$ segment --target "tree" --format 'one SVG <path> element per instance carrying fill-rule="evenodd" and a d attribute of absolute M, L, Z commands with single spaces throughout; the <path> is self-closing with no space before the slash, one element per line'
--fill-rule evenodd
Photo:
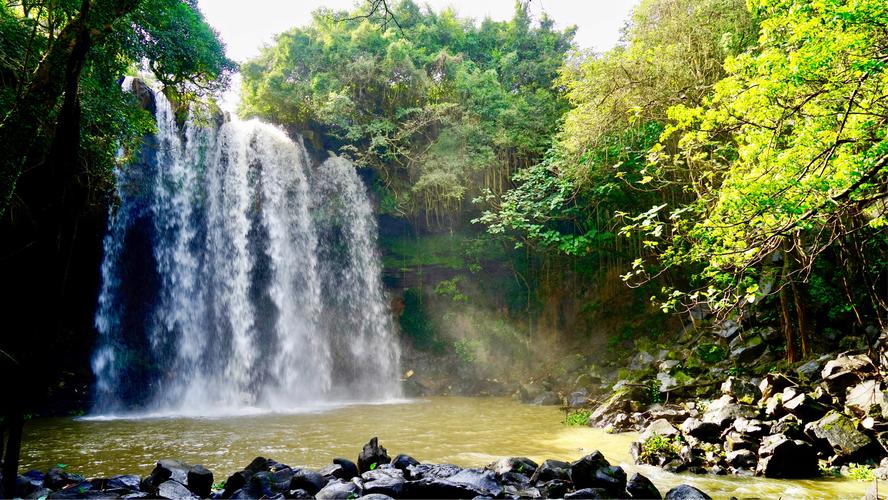
<path fill-rule="evenodd" d="M 757 48 L 726 59 L 727 74 L 699 106 L 678 105 L 669 111 L 673 122 L 650 154 L 658 175 L 669 177 L 674 169 L 689 173 L 690 202 L 674 206 L 660 205 L 632 219 L 625 232 L 640 232 L 650 239 L 651 261 L 637 260 L 629 279 L 647 278 L 665 269 L 686 265 L 695 269 L 690 290 L 666 290 L 665 307 L 704 302 L 716 310 L 729 311 L 761 299 L 772 283 L 779 296 L 782 327 L 786 336 L 787 358 L 792 361 L 808 352 L 804 289 L 816 260 L 829 251 L 844 255 L 841 261 L 869 258 L 860 249 L 874 238 L 883 242 L 888 192 L 888 105 L 884 99 L 888 82 L 888 4 L 880 0 L 841 1 L 835 0 L 753 0 L 749 8 L 763 19 Z M 859 277 L 866 286 L 873 310 L 880 318 L 887 310 L 883 285 L 886 271 L 868 267 Z M 666 149 L 677 137 L 679 150 L 671 155 Z M 775 267 L 766 264 L 776 256 L 784 263 Z M 849 293 L 850 307 L 859 307 Z"/>
<path fill-rule="evenodd" d="M 135 97 L 124 95 L 117 81 L 130 69 L 146 61 L 158 80 L 182 95 L 196 94 L 221 87 L 234 64 L 224 56 L 224 47 L 190 0 L 40 0 L 3 3 L 0 7 L 0 52 L 0 97 L 5 111 L 0 119 L 0 142 L 5 146 L 0 162 L 0 212 L 3 234 L 0 257 L 5 272 L 3 310 L 8 325 L 0 342 L 0 349 L 18 361 L 9 365 L 15 376 L 5 377 L 6 385 L 3 397 L 8 422 L 20 422 L 23 409 L 32 395 L 47 387 L 46 373 L 52 370 L 36 370 L 47 361 L 34 346 L 51 346 L 70 325 L 66 300 L 84 296 L 81 290 L 72 290 L 69 279 L 74 252 L 89 251 L 77 246 L 79 229 L 87 220 L 83 214 L 107 195 L 121 145 L 133 151 L 140 138 L 151 129 L 151 117 L 139 109 Z M 4 463 L 7 495 L 13 491 L 17 465 L 16 450 L 12 446 Z"/>

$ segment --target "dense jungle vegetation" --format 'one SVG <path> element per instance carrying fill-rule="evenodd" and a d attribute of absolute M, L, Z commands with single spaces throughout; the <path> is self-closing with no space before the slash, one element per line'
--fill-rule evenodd
<path fill-rule="evenodd" d="M 861 333 L 870 325 L 884 325 L 888 285 L 886 95 L 888 51 L 888 7 L 881 1 L 687 0 L 643 0 L 635 10 L 618 47 L 604 53 L 575 50 L 571 29 L 557 30 L 549 18 L 529 19 L 526 4 L 518 2 L 511 22 L 472 21 L 450 10 L 437 13 L 406 0 L 392 10 L 396 20 L 383 28 L 356 12 L 317 11 L 312 24 L 286 32 L 243 68 L 243 113 L 311 133 L 319 146 L 353 158 L 357 165 L 371 169 L 381 214 L 409 221 L 408 239 L 382 240 L 383 248 L 414 265 L 442 263 L 460 271 L 428 284 L 434 291 L 405 296 L 406 334 L 434 335 L 413 326 L 422 297 L 435 295 L 464 308 L 484 300 L 521 324 L 517 338 L 529 344 L 543 331 L 572 332 L 562 343 L 588 338 L 602 309 L 617 324 L 607 332 L 619 342 L 664 330 L 662 320 L 651 321 L 649 301 L 666 313 L 689 311 L 697 318 L 713 313 L 720 318 L 756 310 L 785 335 L 785 357 L 792 362 L 810 353 L 818 331 L 835 328 Z M 491 261 L 506 262 L 513 285 L 491 286 Z M 460 333 L 455 349 L 465 351 L 466 341 Z"/>

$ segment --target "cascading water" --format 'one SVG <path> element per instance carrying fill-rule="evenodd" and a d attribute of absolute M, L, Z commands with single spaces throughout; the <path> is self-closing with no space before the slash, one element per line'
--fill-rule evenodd
<path fill-rule="evenodd" d="M 215 414 L 258 408 L 294 410 L 322 402 L 389 399 L 399 396 L 397 347 L 380 280 L 380 265 L 375 244 L 375 221 L 364 185 L 349 162 L 336 156 L 314 166 L 303 146 L 278 129 L 256 121 L 231 121 L 216 125 L 191 116 L 181 132 L 169 101 L 159 92 L 155 94 L 157 133 L 146 141 L 139 161 L 117 172 L 119 204 L 111 215 L 101 272 L 103 280 L 95 322 L 100 336 L 93 362 L 97 391 L 96 413 L 131 411 Z"/>

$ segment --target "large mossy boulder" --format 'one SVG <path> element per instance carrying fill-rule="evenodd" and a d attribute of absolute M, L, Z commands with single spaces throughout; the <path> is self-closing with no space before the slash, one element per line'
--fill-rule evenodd
<path fill-rule="evenodd" d="M 858 456 L 860 452 L 872 444 L 872 439 L 858 429 L 856 423 L 847 416 L 836 411 L 832 411 L 818 421 L 809 423 L 805 428 L 807 434 L 813 438 L 827 442 L 837 456 L 850 458 Z"/>
<path fill-rule="evenodd" d="M 756 470 L 757 475 L 776 478 L 804 478 L 817 477 L 819 473 L 817 454 L 813 446 L 806 442 L 799 440 L 793 440 L 782 434 L 774 434 L 764 438 L 758 452 L 759 459 Z"/>

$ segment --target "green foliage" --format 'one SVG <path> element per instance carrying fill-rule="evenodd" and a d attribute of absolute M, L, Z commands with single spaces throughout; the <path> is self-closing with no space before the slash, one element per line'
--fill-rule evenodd
<path fill-rule="evenodd" d="M 646 383 L 646 388 L 651 404 L 658 404 L 662 402 L 661 389 L 661 381 L 655 378 L 653 379 L 649 379 Z"/>
<path fill-rule="evenodd" d="M 404 308 L 399 319 L 400 327 L 401 332 L 413 341 L 416 346 L 421 349 L 432 349 L 439 350 L 442 348 L 442 344 L 436 335 L 432 323 L 432 319 L 423 303 L 423 298 L 420 290 L 412 288 L 405 290 L 403 297 L 404 303 Z"/>
<path fill-rule="evenodd" d="M 639 461 L 643 463 L 655 463 L 659 457 L 666 457 L 666 461 L 679 457 L 683 443 L 680 434 L 673 437 L 662 436 L 654 432 L 650 437 L 643 442 L 641 452 L 639 456 Z"/>
<path fill-rule="evenodd" d="M 591 410 L 573 410 L 565 416 L 564 424 L 568 426 L 584 426 L 588 425 L 591 414 Z"/>
<path fill-rule="evenodd" d="M 847 466 L 847 471 L 845 475 L 850 478 L 859 481 L 871 482 L 875 480 L 874 468 L 863 464 L 856 464 L 852 463 Z"/>
<path fill-rule="evenodd" d="M 699 358 L 705 362 L 710 364 L 717 363 L 726 359 L 727 353 L 726 349 L 717 344 L 707 343 L 697 345 L 696 353 Z"/>
<path fill-rule="evenodd" d="M 456 302 L 466 302 L 470 299 L 467 296 L 460 292 L 458 285 L 461 277 L 456 277 L 449 280 L 442 280 L 436 285 L 434 290 L 437 295 L 441 296 L 445 296 Z"/>
<path fill-rule="evenodd" d="M 547 148 L 566 105 L 552 86 L 572 40 L 573 28 L 558 32 L 545 14 L 535 26 L 527 14 L 526 6 L 518 2 L 511 22 L 483 21 L 480 25 L 459 17 L 450 9 L 437 13 L 407 0 L 396 3 L 393 11 L 401 26 L 381 26 L 352 12 L 316 11 L 310 25 L 280 34 L 275 43 L 243 66 L 243 96 L 241 113 L 300 129 L 312 128 L 323 132 L 328 148 L 353 157 L 358 165 L 371 167 L 380 175 L 384 212 L 394 215 L 409 216 L 427 224 L 444 224 L 450 214 L 460 212 L 464 201 L 482 186 L 503 192 L 510 172 L 537 159 Z"/>
<path fill-rule="evenodd" d="M 461 339 L 453 342 L 453 348 L 457 356 L 463 364 L 469 364 L 475 363 L 478 359 L 478 352 L 481 346 L 480 341 L 469 339 Z"/>

